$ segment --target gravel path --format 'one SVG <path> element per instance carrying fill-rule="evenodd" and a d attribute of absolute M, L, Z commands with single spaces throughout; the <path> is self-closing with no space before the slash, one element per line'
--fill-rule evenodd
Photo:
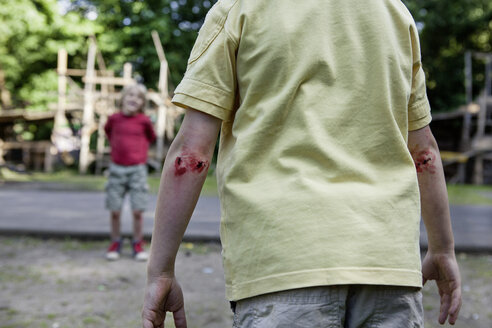
<path fill-rule="evenodd" d="M 144 289 L 146 264 L 133 261 L 127 242 L 122 260 L 108 263 L 103 256 L 106 243 L 100 241 L 58 240 L 46 240 L 22 237 L 0 237 L 0 328 L 93 328 L 140 327 L 140 311 Z M 177 275 L 184 291 L 189 328 L 231 328 L 232 316 L 227 303 L 224 299 L 224 281 L 219 246 L 215 244 L 184 243 L 177 257 Z M 463 253 L 458 255 L 463 278 L 463 290 L 464 302 L 460 318 L 455 328 L 492 328 L 492 255 L 468 255 Z M 423 289 L 427 328 L 438 328 L 437 315 L 439 308 L 437 291 L 431 282 Z M 175 327 L 171 323 L 165 327 Z"/>

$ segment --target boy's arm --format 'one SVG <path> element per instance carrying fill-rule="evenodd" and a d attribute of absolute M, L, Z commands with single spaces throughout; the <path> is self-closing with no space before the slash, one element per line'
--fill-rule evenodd
<path fill-rule="evenodd" d="M 149 143 L 153 143 L 156 139 L 156 134 L 151 121 L 147 117 L 146 132 L 147 138 L 149 142 Z"/>
<path fill-rule="evenodd" d="M 186 328 L 186 321 L 183 304 L 183 295 L 174 275 L 174 263 L 182 238 L 194 209 L 209 168 L 221 123 L 219 119 L 194 110 L 188 110 L 181 127 L 167 154 L 161 178 L 148 266 L 147 286 L 142 314 L 144 328 L 161 327 L 164 321 L 166 311 L 173 312 L 176 328 Z"/>
<path fill-rule="evenodd" d="M 408 146 L 416 167 L 421 198 L 422 216 L 428 234 L 428 251 L 423 261 L 422 270 L 424 285 L 427 280 L 436 280 L 441 299 L 439 322 L 443 324 L 449 316 L 449 324 L 455 324 L 461 305 L 461 285 L 459 269 L 455 258 L 453 232 L 452 231 L 445 179 L 438 146 L 428 125 L 422 129 L 409 132 Z"/>
<path fill-rule="evenodd" d="M 112 122 L 112 118 L 113 117 L 109 116 L 107 121 L 104 127 L 105 132 L 108 139 L 109 141 L 111 137 Z"/>

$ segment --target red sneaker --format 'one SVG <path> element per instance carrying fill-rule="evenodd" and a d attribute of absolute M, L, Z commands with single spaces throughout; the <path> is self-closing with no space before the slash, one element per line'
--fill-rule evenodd
<path fill-rule="evenodd" d="M 133 253 L 134 257 L 137 261 L 146 261 L 148 258 L 149 257 L 147 252 L 146 252 L 144 248 L 144 244 L 143 240 L 138 240 L 140 241 L 134 241 L 132 244 Z"/>
<path fill-rule="evenodd" d="M 111 261 L 118 260 L 120 256 L 121 246 L 121 241 L 113 241 L 108 248 L 106 254 L 106 259 Z"/>

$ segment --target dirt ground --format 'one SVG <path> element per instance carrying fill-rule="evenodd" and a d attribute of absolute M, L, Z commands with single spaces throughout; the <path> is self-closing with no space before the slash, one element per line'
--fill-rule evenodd
<path fill-rule="evenodd" d="M 0 237 L 0 328 L 71 328 L 140 327 L 140 312 L 145 281 L 145 263 L 136 262 L 131 258 L 128 242 L 121 260 L 109 263 L 103 258 L 106 242 L 71 240 L 45 240 L 23 237 Z M 224 281 L 219 246 L 215 244 L 183 244 L 177 259 L 177 273 L 184 291 L 189 328 L 224 328 L 232 326 L 232 315 L 224 298 Z M 475 255 L 459 254 L 463 283 L 464 303 L 460 319 L 454 327 L 471 328 L 492 328 L 492 255 Z M 423 292 L 427 328 L 437 327 L 438 297 L 434 286 L 428 283 Z M 165 327 L 175 327 L 170 323 Z"/>

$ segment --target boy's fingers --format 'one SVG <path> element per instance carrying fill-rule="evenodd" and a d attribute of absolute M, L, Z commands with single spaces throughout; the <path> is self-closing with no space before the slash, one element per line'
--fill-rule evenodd
<path fill-rule="evenodd" d="M 181 307 L 180 309 L 173 313 L 174 321 L 176 328 L 187 328 L 187 325 L 185 312 L 184 307 Z"/>
<path fill-rule="evenodd" d="M 443 294 L 441 297 L 441 302 L 439 319 L 438 320 L 440 324 L 444 324 L 447 318 L 449 313 L 450 301 L 450 296 L 447 294 Z"/>
<path fill-rule="evenodd" d="M 148 320 L 144 320 L 143 323 L 143 328 L 154 328 L 153 324 Z"/>
<path fill-rule="evenodd" d="M 451 305 L 449 311 L 449 323 L 453 325 L 456 321 L 458 317 L 461 306 L 462 301 L 461 300 L 461 294 L 459 290 L 458 290 L 453 293 Z"/>

